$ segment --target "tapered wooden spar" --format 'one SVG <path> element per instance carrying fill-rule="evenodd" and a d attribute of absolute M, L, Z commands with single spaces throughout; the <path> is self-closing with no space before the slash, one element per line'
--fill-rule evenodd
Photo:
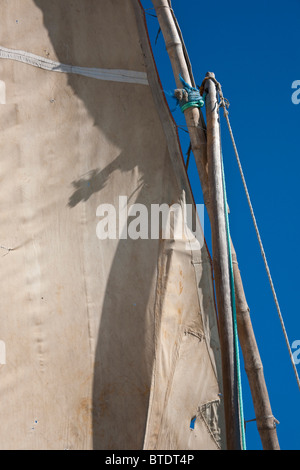
<path fill-rule="evenodd" d="M 224 405 L 225 411 L 227 449 L 239 449 L 241 445 L 238 416 L 238 406 L 235 382 L 234 342 L 232 320 L 230 282 L 228 264 L 228 251 L 226 243 L 226 234 L 223 192 L 218 193 L 218 200 L 212 201 L 211 184 L 216 185 L 210 182 L 207 167 L 207 153 L 206 138 L 201 111 L 196 108 L 190 108 L 185 111 L 185 117 L 190 134 L 192 147 L 198 170 L 204 198 L 204 202 L 209 213 L 213 234 L 213 253 L 215 276 L 217 287 L 216 292 L 219 314 L 221 319 L 220 338 L 222 354 L 223 382 Z M 154 5 L 171 63 L 176 83 L 179 89 L 182 85 L 178 75 L 183 77 L 185 81 L 192 84 L 192 77 L 187 65 L 182 42 L 168 0 L 152 0 Z M 221 167 L 219 167 L 217 187 L 221 189 L 222 178 Z M 218 211 L 220 223 L 215 225 L 216 211 Z M 212 158 L 216 161 L 216 153 L 211 149 Z"/>
<path fill-rule="evenodd" d="M 229 258 L 226 223 L 223 185 L 219 119 L 219 110 L 215 85 L 213 81 L 206 80 L 206 89 L 207 143 L 208 177 L 210 188 L 211 211 L 212 215 L 211 225 L 214 274 L 219 321 L 220 338 L 222 357 L 223 383 L 227 441 L 228 450 L 239 449 L 241 445 L 239 412 L 236 373 L 235 348 L 234 341 L 231 292 L 229 265 Z M 214 74 L 206 74 L 209 76 Z"/>
<path fill-rule="evenodd" d="M 264 450 L 269 450 L 279 449 L 276 426 L 272 412 L 264 376 L 262 364 L 254 334 L 249 309 L 246 298 L 233 244 L 232 245 L 232 252 L 236 300 L 238 332 L 246 370 L 252 395 L 258 429 Z M 186 81 L 193 84 L 193 79 L 187 65 L 186 58 L 184 54 L 182 41 L 178 32 L 174 17 L 170 8 L 170 2 L 166 0 L 152 0 L 167 47 L 177 86 L 182 86 L 179 82 L 179 72 Z M 205 203 L 210 220 L 212 220 L 207 168 L 206 138 L 205 127 L 200 109 L 189 108 L 184 112 L 191 140 L 193 154 L 196 162 Z"/>
<path fill-rule="evenodd" d="M 236 297 L 237 322 L 239 338 L 243 355 L 245 367 L 251 392 L 256 418 L 257 427 L 259 432 L 263 448 L 266 450 L 280 450 L 277 434 L 276 421 L 273 415 L 270 403 L 267 387 L 265 381 L 262 363 L 254 333 L 250 316 L 250 310 L 247 303 L 245 295 L 241 276 L 234 247 L 231 241 L 231 247 L 234 276 L 234 281 Z"/>
<path fill-rule="evenodd" d="M 170 60 L 177 88 L 182 88 L 182 84 L 179 77 L 181 75 L 187 83 L 193 85 L 193 76 L 188 66 L 182 41 L 179 33 L 178 26 L 175 21 L 169 0 L 152 0 L 158 19 Z M 200 177 L 204 201 L 207 211 L 209 206 L 209 188 L 207 178 L 207 162 L 206 147 L 205 124 L 201 111 L 197 108 L 189 108 L 184 113 L 190 136 L 193 152 L 195 156 L 197 167 Z"/>

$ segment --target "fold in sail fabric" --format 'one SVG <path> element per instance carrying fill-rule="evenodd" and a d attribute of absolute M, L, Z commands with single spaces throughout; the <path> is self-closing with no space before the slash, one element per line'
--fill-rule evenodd
<path fill-rule="evenodd" d="M 187 238 L 177 239 L 172 231 L 165 237 L 130 236 L 129 225 L 145 207 L 150 215 L 153 205 L 192 203 L 192 198 L 173 121 L 162 94 L 148 39 L 142 8 L 138 0 L 52 0 L 1 0 L 0 77 L 2 94 L 0 112 L 0 220 L 0 300 L 0 329 L 1 351 L 5 348 L 5 358 L 0 365 L 0 449 L 170 449 L 224 449 L 225 442 L 219 343 L 210 258 L 205 243 L 197 249 L 189 248 Z M 135 71 L 144 83 L 96 79 L 61 68 L 59 74 L 4 55 L 5 50 L 26 52 L 44 63 L 70 64 L 82 70 L 108 70 Z M 99 221 L 102 225 L 108 211 L 116 216 L 105 237 L 99 235 Z"/>

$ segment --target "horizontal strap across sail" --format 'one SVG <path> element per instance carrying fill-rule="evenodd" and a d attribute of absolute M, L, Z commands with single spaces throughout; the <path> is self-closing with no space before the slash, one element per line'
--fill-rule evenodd
<path fill-rule="evenodd" d="M 77 74 L 96 79 L 109 81 L 133 83 L 137 84 L 148 85 L 147 73 L 143 72 L 118 69 L 108 69 L 92 68 L 69 65 L 63 64 L 25 51 L 9 49 L 0 46 L 0 58 L 5 59 L 9 59 L 17 61 L 43 69 L 49 71 Z"/>

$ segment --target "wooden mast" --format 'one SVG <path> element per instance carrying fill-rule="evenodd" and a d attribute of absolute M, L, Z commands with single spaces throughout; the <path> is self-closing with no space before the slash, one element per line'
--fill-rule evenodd
<path fill-rule="evenodd" d="M 224 396 L 227 442 L 228 450 L 240 449 L 241 442 L 237 387 L 237 380 L 233 324 L 231 291 L 229 265 L 229 256 L 225 212 L 225 201 L 222 180 L 222 164 L 219 121 L 219 110 L 215 83 L 207 79 L 205 90 L 207 94 L 206 101 L 207 131 L 207 144 L 208 178 L 210 191 L 211 211 L 212 217 L 211 221 L 213 264 L 220 333 L 220 340 L 222 355 L 222 361 Z M 207 78 L 215 75 L 207 73 Z"/>
<path fill-rule="evenodd" d="M 234 281 L 236 300 L 237 320 L 238 334 L 244 360 L 245 370 L 247 375 L 254 407 L 258 432 L 259 432 L 262 444 L 264 450 L 280 450 L 277 434 L 276 424 L 276 420 L 273 415 L 268 392 L 264 376 L 263 366 L 252 325 L 249 307 L 247 303 L 235 250 L 231 240 L 231 247 L 234 276 Z"/>
<path fill-rule="evenodd" d="M 231 240 L 231 247 L 233 266 L 236 301 L 238 333 L 253 401 L 258 429 L 264 450 L 279 450 L 276 426 L 276 421 L 272 413 L 261 360 L 254 334 L 249 310 L 237 261 L 235 249 Z M 164 38 L 171 63 L 177 87 L 182 85 L 179 79 L 179 73 L 188 82 L 193 84 L 194 80 L 187 64 L 183 45 L 169 0 L 152 0 Z M 208 176 L 208 168 L 206 143 L 207 139 L 204 120 L 201 111 L 197 108 L 189 108 L 184 113 L 190 136 L 192 149 L 197 166 L 205 204 L 212 226 L 213 224 L 213 215 L 211 205 L 211 191 Z M 229 444 L 228 449 L 233 445 L 234 438 Z"/>
<path fill-rule="evenodd" d="M 238 401 L 236 385 L 235 359 L 230 282 L 224 206 L 224 197 L 222 189 L 222 175 L 219 156 L 220 152 L 219 140 L 212 136 L 216 134 L 215 123 L 215 115 L 211 113 L 211 124 L 209 133 L 212 137 L 212 143 L 207 149 L 207 154 L 204 148 L 204 132 L 198 108 L 189 108 L 184 112 L 189 130 L 194 129 L 190 132 L 192 148 L 202 155 L 197 160 L 198 170 L 200 174 L 200 181 L 205 180 L 205 185 L 202 187 L 207 210 L 209 206 L 212 233 L 213 259 L 217 302 L 219 317 L 221 350 L 222 354 L 223 389 L 226 429 L 227 449 L 232 450 L 241 448 L 240 430 L 238 410 Z M 183 87 L 179 78 L 180 74 L 186 82 L 191 83 L 190 73 L 187 66 L 181 40 L 175 23 L 172 14 L 168 0 L 152 0 L 154 5 L 165 41 L 166 47 L 170 57 L 177 86 Z M 202 125 L 198 128 L 200 121 Z M 213 190 L 208 191 L 212 186 Z M 215 188 L 220 189 L 215 192 Z"/>
<path fill-rule="evenodd" d="M 161 30 L 164 37 L 165 44 L 170 60 L 177 88 L 182 88 L 182 84 L 179 77 L 181 75 L 185 81 L 189 83 L 193 82 L 193 78 L 187 64 L 183 46 L 172 11 L 168 0 L 152 0 L 158 19 Z M 209 197 L 209 192 L 207 171 L 206 164 L 207 166 L 205 123 L 202 115 L 197 108 L 190 108 L 185 111 L 185 117 L 189 131 L 192 147 L 198 157 L 197 160 L 197 166 L 200 177 L 205 206 L 208 208 L 210 204 Z"/>

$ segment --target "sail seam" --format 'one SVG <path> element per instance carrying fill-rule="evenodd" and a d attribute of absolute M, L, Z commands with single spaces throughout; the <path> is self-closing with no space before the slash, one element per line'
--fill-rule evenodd
<path fill-rule="evenodd" d="M 8 59 L 16 61 L 48 71 L 72 74 L 76 74 L 100 80 L 148 85 L 147 73 L 143 72 L 119 69 L 108 69 L 92 68 L 69 65 L 54 61 L 25 51 L 10 49 L 0 46 L 0 59 Z"/>

